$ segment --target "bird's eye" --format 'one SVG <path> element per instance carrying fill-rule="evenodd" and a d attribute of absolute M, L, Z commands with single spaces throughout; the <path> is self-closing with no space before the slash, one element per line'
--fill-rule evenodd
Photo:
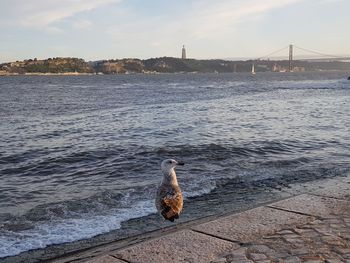
<path fill-rule="evenodd" d="M 173 162 L 170 160 L 167 162 L 170 164 Z"/>

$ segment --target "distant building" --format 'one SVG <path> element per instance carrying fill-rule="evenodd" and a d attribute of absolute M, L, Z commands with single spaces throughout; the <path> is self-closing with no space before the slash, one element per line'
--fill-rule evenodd
<path fill-rule="evenodd" d="M 292 71 L 295 72 L 305 72 L 305 67 L 303 67 L 295 66 L 295 68 L 294 66 Z"/>
<path fill-rule="evenodd" d="M 279 65 L 276 63 L 275 63 L 272 69 L 273 72 L 287 72 L 287 68 L 283 67 L 284 66 Z"/>
<path fill-rule="evenodd" d="M 186 50 L 184 45 L 183 44 L 182 53 L 182 59 L 186 59 Z"/>

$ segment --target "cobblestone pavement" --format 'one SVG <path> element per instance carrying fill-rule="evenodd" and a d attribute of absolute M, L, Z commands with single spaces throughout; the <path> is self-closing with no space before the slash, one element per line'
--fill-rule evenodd
<path fill-rule="evenodd" d="M 265 263 L 272 262 L 295 263 L 301 262 L 310 263 L 339 263 L 343 262 L 350 263 L 350 206 L 349 209 L 338 214 L 332 214 L 325 218 L 318 218 L 311 222 L 306 224 L 291 228 L 286 227 L 272 234 L 264 236 L 255 241 L 241 244 L 240 248 L 234 250 L 211 262 L 222 263 L 240 262 L 244 263 L 253 262 Z"/>

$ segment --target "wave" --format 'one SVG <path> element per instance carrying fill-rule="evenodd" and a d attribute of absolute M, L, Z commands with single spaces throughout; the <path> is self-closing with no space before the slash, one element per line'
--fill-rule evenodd
<path fill-rule="evenodd" d="M 121 223 L 130 219 L 140 217 L 146 216 L 155 212 L 155 208 L 153 202 L 149 200 L 136 202 L 132 208 L 123 208 L 112 210 L 107 214 L 103 215 L 92 215 L 86 214 L 78 218 L 57 219 L 34 224 L 31 229 L 20 231 L 1 230 L 0 243 L 0 258 L 2 257 L 13 256 L 29 250 L 43 248 L 49 245 L 75 241 L 92 237 L 117 229 L 121 228 Z"/>
<path fill-rule="evenodd" d="M 72 200 L 61 202 L 46 204 L 37 206 L 20 216 L 16 216 L 8 214 L 0 214 L 1 223 L 0 226 L 0 258 L 5 257 L 18 255 L 22 252 L 30 250 L 44 248 L 50 245 L 59 244 L 76 241 L 89 238 L 115 230 L 122 228 L 122 223 L 132 219 L 144 217 L 156 213 L 153 196 L 155 196 L 155 191 L 156 187 L 153 184 L 148 186 L 136 187 L 120 192 L 110 190 L 99 193 L 84 199 Z M 210 193 L 216 186 L 215 182 L 207 178 L 194 182 L 186 182 L 187 186 L 183 189 L 185 199 Z"/>
<path fill-rule="evenodd" d="M 241 143 L 232 141 L 234 142 L 217 144 L 215 143 L 199 145 L 179 145 L 175 147 L 162 147 L 155 149 L 156 154 L 160 156 L 163 155 L 183 156 L 183 158 L 192 157 L 194 156 L 219 160 L 224 159 L 228 159 L 234 157 L 254 157 L 273 156 L 271 155 L 279 156 L 282 154 L 288 154 L 301 153 L 307 150 L 313 150 L 325 148 L 338 143 L 337 141 L 322 142 L 318 141 L 254 141 L 247 143 Z M 148 152 L 142 152 L 146 154 Z"/>
<path fill-rule="evenodd" d="M 241 142 L 233 140 L 232 141 L 192 145 L 188 144 L 157 147 L 136 146 L 108 148 L 74 152 L 64 155 L 51 156 L 42 152 L 30 152 L 19 156 L 20 162 L 26 163 L 21 167 L 14 167 L 12 171 L 4 169 L 8 178 L 18 175 L 18 182 L 35 190 L 29 199 L 43 198 L 45 203 L 29 209 L 22 215 L 0 214 L 0 257 L 12 256 L 28 250 L 45 247 L 49 245 L 75 241 L 88 238 L 122 228 L 122 223 L 132 219 L 154 214 L 155 210 L 153 198 L 157 183 L 162 179 L 158 167 L 161 160 L 168 157 L 182 159 L 190 165 L 178 169 L 179 181 L 186 199 L 211 193 L 217 189 L 226 187 L 228 192 L 237 187 L 237 178 L 241 178 L 243 188 L 267 186 L 278 188 L 291 182 L 301 182 L 305 180 L 312 180 L 343 173 L 349 166 L 344 163 L 343 167 L 337 167 L 335 159 L 325 167 L 321 167 L 316 157 L 309 154 L 315 151 L 323 152 L 326 147 L 339 147 L 340 141 L 299 141 L 295 140 L 275 141 L 261 141 Z M 58 200 L 54 203 L 46 203 L 56 194 L 70 200 Z M 9 162 L 16 160 L 16 156 L 1 156 L 2 162 Z M 39 162 L 24 162 L 32 153 Z M 36 188 L 36 183 L 41 184 L 46 180 L 45 191 Z M 14 193 L 12 189 L 5 191 L 1 194 Z M 29 193 L 25 192 L 27 200 Z M 47 176 L 48 170 L 52 174 Z M 87 192 L 89 196 L 83 197 Z"/>

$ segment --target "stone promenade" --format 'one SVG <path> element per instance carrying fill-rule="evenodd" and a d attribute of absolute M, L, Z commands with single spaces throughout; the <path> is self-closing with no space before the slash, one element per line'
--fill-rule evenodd
<path fill-rule="evenodd" d="M 317 187 L 309 193 L 305 193 L 274 203 L 236 214 L 229 215 L 212 221 L 190 225 L 179 230 L 149 238 L 142 242 L 116 249 L 111 246 L 97 252 L 85 252 L 79 255 L 63 258 L 54 262 L 120 263 L 130 262 L 149 263 L 161 263 L 182 262 L 193 263 L 210 262 L 214 263 L 225 262 L 257 262 L 261 263 L 274 262 L 296 263 L 300 262 L 313 263 L 324 262 L 329 263 L 350 262 L 350 179 L 348 178 L 334 179 L 323 182 L 323 187 Z"/>

